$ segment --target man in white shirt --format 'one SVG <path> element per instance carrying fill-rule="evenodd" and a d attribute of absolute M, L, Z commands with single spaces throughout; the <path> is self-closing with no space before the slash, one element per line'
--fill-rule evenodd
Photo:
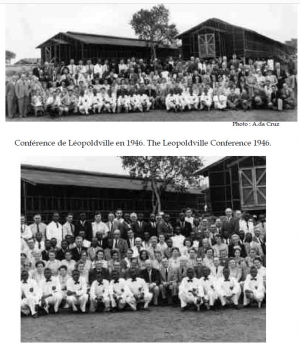
<path fill-rule="evenodd" d="M 96 233 L 99 232 L 103 235 L 102 236 L 103 239 L 107 237 L 109 232 L 109 228 L 107 226 L 101 219 L 102 219 L 101 214 L 100 212 L 96 212 L 95 215 L 95 220 L 92 224 L 92 227 L 93 237 L 96 237 Z"/>
<path fill-rule="evenodd" d="M 241 210 L 236 210 L 235 212 L 235 216 L 238 222 L 239 227 L 239 231 L 242 230 L 246 233 L 249 232 L 249 227 L 248 229 L 247 223 L 243 217 L 242 218 L 242 214 Z"/>
<path fill-rule="evenodd" d="M 252 305 L 250 304 L 255 300 L 258 304 L 258 308 L 261 308 L 261 305 L 263 300 L 265 296 L 265 289 L 262 276 L 258 274 L 256 267 L 252 266 L 250 270 L 250 274 L 248 274 L 244 283 L 244 306 Z"/>
<path fill-rule="evenodd" d="M 136 237 L 135 240 L 135 246 L 132 248 L 133 252 L 133 257 L 138 257 L 140 253 L 141 250 L 145 248 L 143 247 L 142 243 L 142 239 L 140 237 Z"/>
<path fill-rule="evenodd" d="M 74 224 L 72 223 L 73 221 L 73 214 L 69 213 L 66 218 L 66 223 L 62 226 L 63 230 L 63 236 L 62 240 L 64 240 L 66 235 L 70 235 L 74 236 L 75 228 Z"/>
<path fill-rule="evenodd" d="M 223 275 L 223 266 L 220 265 L 220 261 L 219 257 L 215 256 L 213 259 L 213 261 L 214 267 L 211 268 L 210 275 L 217 279 L 221 278 Z"/>
<path fill-rule="evenodd" d="M 266 289 L 266 268 L 262 265 L 262 261 L 260 257 L 256 257 L 253 262 L 255 267 L 256 267 L 258 275 L 260 275 L 261 276 L 263 280 L 264 286 Z"/>
<path fill-rule="evenodd" d="M 70 251 L 66 251 L 65 254 L 65 260 L 64 258 L 61 262 L 61 265 L 63 265 L 67 267 L 67 272 L 71 277 L 73 270 L 74 270 L 76 265 L 76 261 L 72 259 L 72 253 Z"/>
<path fill-rule="evenodd" d="M 203 269 L 203 275 L 200 279 L 200 283 L 202 286 L 204 293 L 205 300 L 204 302 L 208 310 L 210 307 L 214 307 L 215 302 L 218 298 L 218 295 L 216 291 L 216 287 L 215 285 L 216 279 L 210 272 L 209 268 L 204 266 Z"/>
<path fill-rule="evenodd" d="M 98 309 L 99 305 L 102 309 L 104 304 L 104 311 L 106 312 L 110 311 L 110 301 L 109 292 L 110 284 L 108 280 L 104 279 L 103 280 L 103 275 L 102 271 L 99 271 L 96 276 L 96 280 L 92 283 L 90 291 L 90 312 L 94 312 Z"/>
<path fill-rule="evenodd" d="M 22 239 L 27 240 L 33 237 L 33 234 L 29 226 L 26 225 L 26 219 L 24 215 L 21 215 L 21 238 L 24 238 Z"/>
<path fill-rule="evenodd" d="M 67 298 L 66 300 L 68 304 L 72 307 L 73 312 L 77 312 L 78 310 L 77 306 L 79 305 L 81 312 L 84 313 L 86 312 L 86 304 L 88 300 L 87 287 L 86 280 L 82 277 L 80 277 L 80 273 L 76 268 L 72 273 L 72 278 L 68 279 L 67 284 Z"/>
<path fill-rule="evenodd" d="M 49 223 L 46 230 L 46 236 L 48 240 L 51 240 L 52 238 L 56 238 L 57 242 L 57 246 L 60 247 L 61 245 L 62 238 L 63 234 L 62 225 L 58 222 L 60 217 L 61 216 L 57 213 L 54 213 L 52 222 Z"/>
<path fill-rule="evenodd" d="M 21 312 L 26 315 L 28 315 L 31 313 L 32 317 L 34 318 L 38 317 L 37 307 L 38 307 L 39 300 L 41 296 L 41 292 L 38 286 L 36 281 L 34 279 L 30 279 L 28 271 L 24 270 L 23 270 L 21 274 Z"/>
<path fill-rule="evenodd" d="M 52 272 L 50 268 L 46 268 L 44 271 L 44 276 L 45 276 L 44 280 L 42 280 L 40 284 L 41 292 L 42 294 L 40 303 L 41 305 L 45 310 L 48 315 L 49 311 L 49 306 L 54 306 L 54 313 L 58 313 L 60 304 L 61 304 L 63 296 L 61 290 L 61 286 L 58 277 L 56 277 L 52 276 Z"/>
<path fill-rule="evenodd" d="M 127 238 L 128 245 L 132 250 L 135 245 L 135 240 L 134 233 L 131 227 L 130 230 L 129 228 L 127 232 L 128 240 Z"/>
<path fill-rule="evenodd" d="M 127 303 L 131 308 L 132 310 L 136 311 L 136 302 L 132 292 L 130 290 L 124 278 L 119 278 L 119 272 L 116 270 L 112 270 L 111 276 L 110 287 L 110 295 L 111 303 L 113 310 L 119 309 L 119 310 L 123 309 L 126 305 Z"/>
<path fill-rule="evenodd" d="M 108 215 L 108 222 L 107 220 L 106 224 L 109 230 L 109 235 L 112 236 L 115 228 L 116 229 L 118 228 L 116 227 L 115 227 L 114 223 L 115 217 L 113 212 L 110 212 Z"/>
<path fill-rule="evenodd" d="M 68 66 L 69 72 L 72 78 L 76 73 L 77 68 L 74 62 L 74 59 L 71 59 L 70 61 L 70 65 Z"/>
<path fill-rule="evenodd" d="M 227 305 L 233 303 L 234 307 L 234 308 L 239 309 L 238 302 L 241 291 L 240 286 L 238 282 L 234 277 L 230 277 L 230 272 L 229 270 L 226 266 L 223 270 L 223 277 L 219 278 L 216 284 L 216 287 L 217 293 L 222 305 L 222 308 L 226 308 Z"/>
<path fill-rule="evenodd" d="M 147 284 L 144 279 L 137 277 L 138 275 L 138 270 L 135 268 L 131 268 L 129 272 L 130 276 L 130 277 L 126 282 L 130 291 L 132 292 L 136 301 L 136 305 L 141 304 L 143 304 L 145 310 L 148 309 L 149 304 L 153 298 L 153 294 L 149 292 L 149 289 Z"/>
<path fill-rule="evenodd" d="M 187 277 L 183 278 L 180 285 L 179 286 L 179 292 L 178 296 L 180 300 L 181 304 L 181 310 L 183 311 L 187 310 L 189 304 L 193 304 L 197 307 L 197 311 L 200 311 L 200 307 L 201 305 L 204 301 L 204 291 L 198 279 L 194 277 L 194 271 L 192 268 L 188 268 L 187 271 Z"/>
<path fill-rule="evenodd" d="M 185 212 L 185 221 L 190 223 L 193 227 L 193 222 L 194 220 L 192 210 L 191 208 L 187 208 Z"/>
<path fill-rule="evenodd" d="M 98 63 L 94 65 L 94 74 L 95 78 L 96 76 L 100 79 L 102 78 L 103 70 L 103 66 L 101 62 L 101 59 L 98 59 L 97 62 Z"/>
<path fill-rule="evenodd" d="M 185 238 L 181 233 L 181 229 L 179 225 L 176 225 L 175 228 L 175 232 L 174 236 L 171 237 L 173 243 L 173 247 L 178 247 L 181 251 L 183 247 L 183 243 L 185 239 Z"/>
<path fill-rule="evenodd" d="M 46 230 L 47 226 L 46 224 L 42 222 L 42 219 L 40 214 L 35 214 L 33 218 L 34 222 L 30 227 L 32 233 L 35 238 L 37 234 L 37 233 L 41 233 L 42 235 L 43 240 L 47 239 L 46 238 Z"/>

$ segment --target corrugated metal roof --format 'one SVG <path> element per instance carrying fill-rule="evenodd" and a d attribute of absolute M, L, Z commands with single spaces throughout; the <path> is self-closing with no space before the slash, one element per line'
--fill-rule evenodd
<path fill-rule="evenodd" d="M 72 170 L 39 166 L 23 165 L 21 167 L 21 179 L 27 182 L 35 185 L 38 184 L 62 186 L 73 186 L 99 188 L 117 189 L 134 190 L 141 190 L 145 189 L 142 179 L 132 179 L 128 176 L 122 175 L 103 173 L 89 172 L 78 170 Z M 200 190 L 193 189 L 189 189 L 187 193 L 194 194 L 201 194 Z M 169 188 L 167 191 L 171 192 L 175 192 Z M 146 190 L 151 190 L 149 186 L 147 186 Z"/>
<path fill-rule="evenodd" d="M 39 48 L 48 43 L 52 39 L 57 39 L 57 36 L 63 36 L 71 38 L 79 41 L 86 44 L 99 45 L 112 45 L 125 46 L 140 47 L 144 48 L 149 47 L 149 41 L 132 38 L 113 36 L 102 35 L 85 33 L 68 31 L 66 32 L 61 32 L 46 41 L 38 46 L 36 47 Z M 173 47 L 166 47 L 159 43 L 158 48 L 178 49 Z"/>

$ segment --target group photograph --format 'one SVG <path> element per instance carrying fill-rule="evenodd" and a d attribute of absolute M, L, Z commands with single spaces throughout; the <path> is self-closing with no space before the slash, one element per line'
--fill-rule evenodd
<path fill-rule="evenodd" d="M 20 165 L 20 221 L 21 231 L 20 276 L 21 292 L 20 309 L 22 342 L 266 342 L 266 156 L 150 156 L 46 157 L 23 156 Z"/>
<path fill-rule="evenodd" d="M 67 121 L 75 122 L 96 121 L 182 121 L 224 122 L 241 121 L 297 121 L 297 5 L 289 4 L 183 4 L 87 4 L 83 7 L 79 4 L 68 5 L 64 4 L 7 4 L 6 9 L 6 114 L 6 121 L 14 122 Z M 36 17 L 43 18 L 42 22 L 37 21 Z"/>

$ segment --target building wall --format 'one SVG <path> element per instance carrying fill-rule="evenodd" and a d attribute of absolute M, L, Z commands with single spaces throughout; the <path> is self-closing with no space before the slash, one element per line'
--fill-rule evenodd
<path fill-rule="evenodd" d="M 21 186 L 21 212 L 25 214 L 30 222 L 34 214 L 39 213 L 43 214 L 43 221 L 50 222 L 53 211 L 58 211 L 63 219 L 68 212 L 74 213 L 76 219 L 80 211 L 86 211 L 88 219 L 93 219 L 95 211 L 100 210 L 103 214 L 103 218 L 106 219 L 108 212 L 121 208 L 125 212 L 143 212 L 147 219 L 152 211 L 151 192 L 147 191 L 142 191 L 113 189 L 78 187 L 74 186 L 62 187 L 47 185 L 33 185 L 22 181 Z M 178 213 L 187 207 L 203 210 L 204 204 L 204 196 L 200 194 L 166 193 L 162 198 L 163 211 L 169 212 L 172 218 L 178 217 Z"/>
<path fill-rule="evenodd" d="M 265 212 L 265 204 L 261 206 L 257 206 L 243 207 L 241 201 L 240 176 L 240 172 L 243 168 L 264 167 L 266 162 L 264 158 L 257 156 L 250 156 L 249 158 L 242 160 L 240 156 L 234 156 L 211 167 L 208 171 L 210 195 L 211 211 L 216 215 L 223 215 L 226 208 L 229 207 L 235 210 L 239 209 L 256 212 Z M 234 162 L 239 162 L 229 167 L 227 167 Z"/>

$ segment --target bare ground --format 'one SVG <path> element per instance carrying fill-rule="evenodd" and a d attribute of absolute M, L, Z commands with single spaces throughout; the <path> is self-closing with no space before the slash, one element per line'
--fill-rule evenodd
<path fill-rule="evenodd" d="M 210 122 L 214 121 L 218 122 L 233 121 L 297 121 L 297 109 L 292 110 L 285 110 L 280 112 L 269 110 L 253 110 L 245 112 L 241 110 L 235 111 L 230 110 L 222 111 L 215 110 L 207 111 L 194 111 L 174 113 L 175 112 L 168 112 L 164 110 L 155 110 L 145 113 L 141 113 L 101 114 L 85 116 L 87 115 L 74 115 L 59 117 L 52 119 L 49 115 L 36 118 L 34 117 L 6 119 L 8 121 L 18 122 L 23 121 L 29 122 L 33 121 L 36 122 L 44 121 L 61 122 L 68 121 L 72 122 L 99 121 L 120 121 L 124 122 L 131 121 L 180 121 L 184 122 L 187 121 L 193 121 Z"/>
<path fill-rule="evenodd" d="M 181 312 L 179 308 L 165 307 L 151 308 L 150 312 L 141 311 L 135 312 L 128 311 L 119 313 L 101 313 L 81 315 L 70 314 L 65 312 L 58 315 L 41 316 L 36 319 L 25 317 L 21 317 L 21 342 L 27 342 L 266 342 L 266 309 L 249 308 L 238 310 L 232 309 L 213 311 L 204 311 L 199 313 L 192 311 Z"/>

